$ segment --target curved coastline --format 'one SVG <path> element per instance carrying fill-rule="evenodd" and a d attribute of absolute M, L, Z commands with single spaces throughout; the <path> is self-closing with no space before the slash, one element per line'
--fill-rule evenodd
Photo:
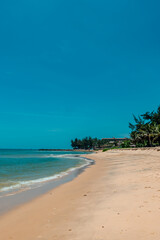
<path fill-rule="evenodd" d="M 0 226 L 1 238 L 4 240 L 14 239 L 19 240 L 43 239 L 52 240 L 73 240 L 77 239 L 82 240 L 89 240 L 106 239 L 106 235 L 110 239 L 134 240 L 137 238 L 140 240 L 151 240 L 160 239 L 159 221 L 160 217 L 159 204 L 159 186 L 160 152 L 153 149 L 143 151 L 141 150 L 113 150 L 105 152 L 99 152 L 90 156 L 90 158 L 95 160 L 95 164 L 91 167 L 89 167 L 73 181 L 69 181 L 56 188 L 52 189 L 45 194 L 26 203 L 0 217 Z"/>
<path fill-rule="evenodd" d="M 36 181 L 29 181 L 29 185 L 24 188 L 17 188 L 20 186 L 15 186 L 15 189 L 12 189 L 8 191 L 1 192 L 0 199 L 0 215 L 2 215 L 15 208 L 36 198 L 61 185 L 73 180 L 87 168 L 95 163 L 95 160 L 92 159 L 87 157 L 83 157 L 83 155 L 78 155 L 80 156 L 75 156 L 77 157 L 85 160 L 87 162 L 86 163 L 80 166 L 75 167 L 71 168 L 66 171 L 59 174 L 53 175 L 53 176 L 35 180 Z M 65 158 L 69 158 L 68 156 Z"/>

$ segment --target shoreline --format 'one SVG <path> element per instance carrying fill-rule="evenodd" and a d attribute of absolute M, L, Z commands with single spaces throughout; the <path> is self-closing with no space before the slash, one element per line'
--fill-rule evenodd
<path fill-rule="evenodd" d="M 38 149 L 38 151 L 46 151 L 61 152 L 61 151 L 68 152 L 95 152 L 95 150 L 87 149 L 89 150 L 83 149 Z"/>
<path fill-rule="evenodd" d="M 29 202 L 54 189 L 55 188 L 59 187 L 61 185 L 71 181 L 84 171 L 85 171 L 85 169 L 94 164 L 93 160 L 87 157 L 83 157 L 83 155 L 80 155 L 79 158 L 82 158 L 87 162 L 81 166 L 75 167 L 67 170 L 65 173 L 61 173 L 62 175 L 58 177 L 54 178 L 54 176 L 53 175 L 53 179 L 44 181 L 40 183 L 34 184 L 33 184 L 27 188 L 14 190 L 6 192 L 1 192 L 0 199 L 0 216 L 12 210 L 13 210 L 21 205 L 25 204 Z"/>
<path fill-rule="evenodd" d="M 1 238 L 4 240 L 14 239 L 19 240 L 33 240 L 37 239 L 46 240 L 91 240 L 108 239 L 131 240 L 137 238 L 140 240 L 151 240 L 160 239 L 159 221 L 160 217 L 160 206 L 159 202 L 160 196 L 160 175 L 159 171 L 160 167 L 160 152 L 150 149 L 145 151 L 137 150 L 138 151 L 124 150 L 111 150 L 104 153 L 100 152 L 90 155 L 91 159 L 95 160 L 95 164 L 85 169 L 82 174 L 78 175 L 73 181 L 67 182 L 58 187 L 53 189 L 45 194 L 12 210 L 0 217 L 0 226 Z"/>

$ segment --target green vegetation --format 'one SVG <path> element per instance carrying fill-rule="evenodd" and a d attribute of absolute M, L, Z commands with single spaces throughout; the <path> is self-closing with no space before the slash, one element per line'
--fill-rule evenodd
<path fill-rule="evenodd" d="M 105 148 L 101 151 L 103 152 L 107 152 L 106 151 L 114 149 L 118 149 L 120 147 L 112 147 L 110 148 Z"/>
<path fill-rule="evenodd" d="M 119 139 L 121 140 L 115 138 L 101 139 L 94 138 L 88 137 L 86 137 L 82 139 L 83 140 L 76 138 L 75 140 L 71 140 L 71 145 L 73 149 L 83 149 L 87 150 L 94 149 L 107 149 L 105 150 L 116 148 L 118 147 L 119 148 L 123 142 L 123 139 Z"/>
<path fill-rule="evenodd" d="M 105 152 L 111 149 L 108 148 L 105 148 L 105 150 L 104 148 L 102 152 Z"/>
<path fill-rule="evenodd" d="M 102 140 L 100 139 L 88 137 L 84 137 L 86 138 L 81 139 L 83 140 L 79 139 L 71 140 L 71 145 L 73 149 L 83 149 L 87 150 L 92 149 L 100 148 L 104 145 L 104 141 L 102 138 Z"/>
<path fill-rule="evenodd" d="M 88 137 L 83 138 L 82 140 L 80 139 L 71 140 L 71 146 L 75 149 L 83 149 L 87 150 L 92 149 L 102 149 L 104 152 L 110 149 L 122 148 L 139 147 L 149 147 L 160 146 L 160 105 L 157 110 L 158 111 L 147 112 L 137 117 L 133 115 L 135 124 L 129 123 L 129 127 L 131 130 L 130 137 L 129 139 L 121 138 L 108 138 L 100 139 Z"/>
<path fill-rule="evenodd" d="M 160 144 L 160 107 L 158 107 L 157 111 L 147 112 L 138 117 L 133 116 L 134 118 L 135 124 L 129 123 L 129 126 L 131 130 L 130 137 L 131 135 L 131 142 L 137 147 L 148 147 L 159 146 Z"/>
<path fill-rule="evenodd" d="M 121 145 L 122 148 L 130 148 L 132 143 L 131 139 L 126 139 Z"/>

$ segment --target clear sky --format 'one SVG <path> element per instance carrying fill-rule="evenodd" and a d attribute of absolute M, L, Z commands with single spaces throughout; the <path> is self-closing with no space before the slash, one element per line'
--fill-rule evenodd
<path fill-rule="evenodd" d="M 137 0 L 36 0 L 6 0 L 0 2 L 0 148 L 69 148 L 71 138 L 88 136 L 97 137 L 124 137 L 129 135 L 128 121 L 132 121 L 132 114 L 138 115 L 146 111 L 156 109 L 160 102 L 160 31 L 159 27 L 160 19 L 159 11 L 160 7 L 160 1 Z"/>

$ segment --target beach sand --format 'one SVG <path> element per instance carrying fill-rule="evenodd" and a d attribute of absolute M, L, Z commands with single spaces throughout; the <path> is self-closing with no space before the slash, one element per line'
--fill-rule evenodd
<path fill-rule="evenodd" d="M 20 240 L 136 240 L 160 240 L 160 228 L 159 224 L 160 220 L 160 151 L 150 149 L 148 150 L 112 150 L 103 153 L 99 152 L 89 156 L 95 160 L 95 164 L 86 169 L 85 171 L 72 181 L 64 184 L 37 198 L 12 210 L 0 217 L 0 240 L 7 240 L 11 239 Z"/>

